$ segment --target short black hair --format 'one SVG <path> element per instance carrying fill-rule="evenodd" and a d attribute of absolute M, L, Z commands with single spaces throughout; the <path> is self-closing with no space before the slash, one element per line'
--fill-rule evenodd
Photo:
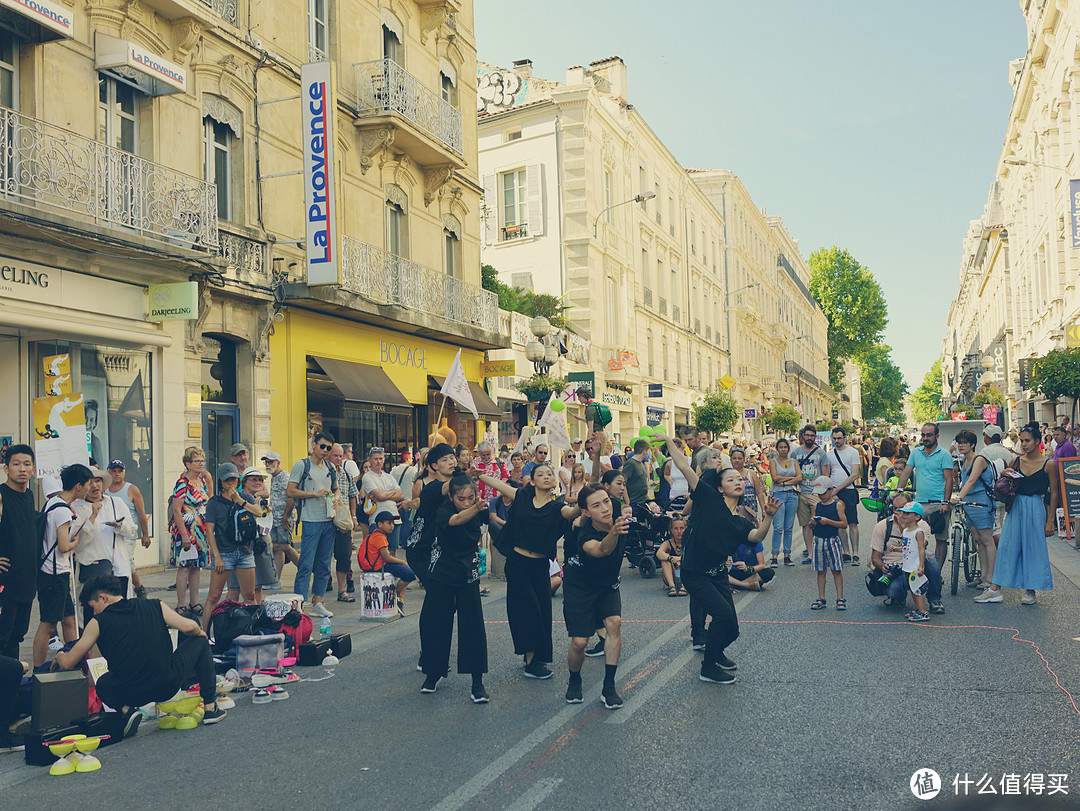
<path fill-rule="evenodd" d="M 456 457 L 456 453 L 453 447 L 447 443 L 440 443 L 431 448 L 425 459 L 426 466 L 431 469 L 435 469 L 439 460 L 448 456 Z"/>
<path fill-rule="evenodd" d="M 312 438 L 312 444 L 317 444 L 321 440 L 326 440 L 332 445 L 336 443 L 335 437 L 330 433 L 322 431 L 317 431 Z"/>
<path fill-rule="evenodd" d="M 602 486 L 595 484 L 588 484 L 583 487 L 578 496 L 577 503 L 580 509 L 585 510 L 587 509 L 588 498 L 597 493 L 607 493 Z"/>
<path fill-rule="evenodd" d="M 834 435 L 836 433 L 840 433 L 846 437 L 847 433 L 846 429 L 839 425 L 832 427 L 831 431 Z"/>
<path fill-rule="evenodd" d="M 70 491 L 75 487 L 84 484 L 94 478 L 92 471 L 87 466 L 80 464 L 73 464 L 65 467 L 61 470 L 61 483 L 64 491 Z"/>
<path fill-rule="evenodd" d="M 635 441 L 633 446 L 633 450 L 635 454 L 640 453 L 648 449 L 649 441 L 644 438 L 640 438 Z"/>
<path fill-rule="evenodd" d="M 119 597 L 126 597 L 126 591 L 124 583 L 120 578 L 110 575 L 99 575 L 87 582 L 80 594 L 80 603 L 85 606 L 102 594 Z"/>
<path fill-rule="evenodd" d="M 14 444 L 5 449 L 3 461 L 5 465 L 10 463 L 11 458 L 15 455 L 20 454 L 28 455 L 36 465 L 36 460 L 35 453 L 29 444 Z"/>
<path fill-rule="evenodd" d="M 800 436 L 804 434 L 809 431 L 816 435 L 817 431 L 816 427 L 810 424 L 806 424 L 800 432 Z"/>

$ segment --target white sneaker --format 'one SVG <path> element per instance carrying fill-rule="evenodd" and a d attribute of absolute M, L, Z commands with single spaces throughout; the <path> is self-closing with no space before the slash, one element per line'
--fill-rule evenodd
<path fill-rule="evenodd" d="M 1035 605 L 1037 601 L 1036 600 L 1036 596 L 1034 591 L 1028 590 L 1021 599 L 1020 602 L 1021 605 Z"/>
<path fill-rule="evenodd" d="M 64 645 L 63 641 L 57 636 L 50 637 L 48 644 L 48 650 L 54 653 L 59 652 L 63 649 Z"/>
<path fill-rule="evenodd" d="M 334 616 L 332 612 L 325 607 L 324 603 L 321 601 L 312 605 L 308 612 L 308 615 L 314 617 L 327 618 L 331 618 Z"/>
<path fill-rule="evenodd" d="M 979 603 L 999 603 L 1003 601 L 1003 596 L 1000 589 L 995 590 L 989 588 L 974 598 L 974 602 Z"/>

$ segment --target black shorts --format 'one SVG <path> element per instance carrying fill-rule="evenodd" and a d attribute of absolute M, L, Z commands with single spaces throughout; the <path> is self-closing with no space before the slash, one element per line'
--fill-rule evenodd
<path fill-rule="evenodd" d="M 58 624 L 66 617 L 75 617 L 75 610 L 71 595 L 70 575 L 66 573 L 53 575 L 38 571 L 38 597 L 40 621 L 49 624 Z"/>
<path fill-rule="evenodd" d="M 858 525 L 858 508 L 859 500 L 858 491 L 854 488 L 847 488 L 837 492 L 837 496 L 845 507 L 845 516 L 849 525 Z"/>
<path fill-rule="evenodd" d="M 599 589 L 578 583 L 569 578 L 564 582 L 563 613 L 568 637 L 590 638 L 598 628 L 603 628 L 606 617 L 621 616 L 621 595 L 618 585 Z"/>
<path fill-rule="evenodd" d="M 339 573 L 346 573 L 350 571 L 353 557 L 352 532 L 345 532 L 335 529 L 335 542 L 334 546 L 335 570 Z"/>

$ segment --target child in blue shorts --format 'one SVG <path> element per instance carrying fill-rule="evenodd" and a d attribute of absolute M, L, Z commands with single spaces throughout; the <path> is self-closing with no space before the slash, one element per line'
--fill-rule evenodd
<path fill-rule="evenodd" d="M 817 574 L 818 598 L 811 605 L 811 610 L 820 610 L 828 605 L 825 597 L 826 571 L 832 571 L 837 598 L 836 603 L 837 610 L 846 610 L 846 601 L 843 596 L 843 552 L 838 530 L 848 528 L 848 523 L 845 516 L 845 506 L 836 496 L 833 484 L 829 476 L 820 476 L 813 482 L 813 493 L 821 498 L 814 508 L 812 519 L 813 544 L 812 557 L 812 568 Z"/>

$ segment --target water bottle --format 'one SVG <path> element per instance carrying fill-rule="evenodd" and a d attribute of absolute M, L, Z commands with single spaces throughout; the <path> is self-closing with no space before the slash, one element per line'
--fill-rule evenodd
<path fill-rule="evenodd" d="M 680 566 L 676 568 L 674 575 L 675 584 L 677 589 L 682 589 L 681 576 L 681 563 Z"/>
<path fill-rule="evenodd" d="M 328 639 L 331 635 L 331 625 L 330 618 L 326 617 L 322 617 L 320 624 L 320 639 Z"/>

